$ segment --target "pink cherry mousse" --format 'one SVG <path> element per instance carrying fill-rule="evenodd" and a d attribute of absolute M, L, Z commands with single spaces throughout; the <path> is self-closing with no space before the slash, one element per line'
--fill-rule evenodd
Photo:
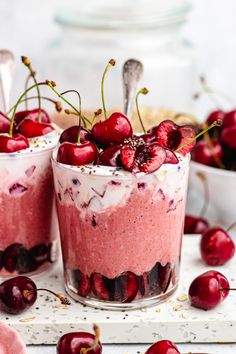
<path fill-rule="evenodd" d="M 0 190 L 0 233 L 2 236 L 0 240 L 0 276 L 10 276 L 29 273 L 33 274 L 47 269 L 57 258 L 58 241 L 57 240 L 57 223 L 54 204 L 54 195 L 52 170 L 50 160 L 53 148 L 57 145 L 59 136 L 58 132 L 52 124 L 42 122 L 28 118 L 24 118 L 16 128 L 15 122 L 15 116 L 18 106 L 27 93 L 38 85 L 35 84 L 22 94 L 13 108 L 8 133 L 0 133 L 0 177 L 1 181 Z M 14 132 L 15 128 L 18 132 Z"/>
<path fill-rule="evenodd" d="M 80 132 L 84 127 L 80 118 L 75 138 L 74 134 L 75 128 L 62 134 L 61 144 L 53 153 L 52 161 L 57 208 L 64 265 L 65 290 L 75 299 L 91 306 L 108 309 L 129 309 L 152 305 L 170 296 L 176 289 L 178 282 L 186 198 L 190 153 L 195 143 L 196 136 L 195 129 L 190 126 L 178 126 L 171 121 L 165 121 L 147 133 L 143 124 L 144 135 L 135 136 L 128 118 L 117 112 L 107 119 L 102 77 L 102 95 L 104 120 L 94 124 L 91 130 L 92 140 L 82 140 Z M 115 61 L 110 61 L 104 72 L 113 65 Z M 96 124 L 99 124 L 99 135 L 96 129 Z M 77 115 L 82 117 L 80 108 Z M 216 126 L 215 121 L 211 127 Z M 146 136 L 152 134 L 152 138 Z"/>

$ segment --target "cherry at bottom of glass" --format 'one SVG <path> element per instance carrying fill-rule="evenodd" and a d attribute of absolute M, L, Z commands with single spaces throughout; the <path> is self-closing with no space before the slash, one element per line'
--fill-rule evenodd
<path fill-rule="evenodd" d="M 109 279 L 98 273 L 94 273 L 89 277 L 83 275 L 78 269 L 74 270 L 67 269 L 64 274 L 65 278 L 65 287 L 68 294 L 75 300 L 85 305 L 106 310 L 129 310 L 142 308 L 156 305 L 170 297 L 175 291 L 177 289 L 179 276 L 179 262 L 174 264 L 168 263 L 163 267 L 158 261 L 150 271 L 137 276 L 133 273 L 128 271 L 113 279 Z"/>

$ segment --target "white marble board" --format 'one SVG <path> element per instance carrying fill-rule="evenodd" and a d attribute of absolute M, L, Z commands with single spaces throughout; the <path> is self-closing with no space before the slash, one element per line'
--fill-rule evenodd
<path fill-rule="evenodd" d="M 29 310 L 19 316 L 0 314 L 0 318 L 17 329 L 27 344 L 55 344 L 61 335 L 69 331 L 91 330 L 91 324 L 95 322 L 101 327 L 101 339 L 103 343 L 147 343 L 166 338 L 175 342 L 236 342 L 236 293 L 232 291 L 225 302 L 213 310 L 205 311 L 190 307 L 187 297 L 187 292 L 189 285 L 194 277 L 211 268 L 204 265 L 200 259 L 199 250 L 199 236 L 194 236 L 184 236 L 181 275 L 181 281 L 177 291 L 170 300 L 157 306 L 134 311 L 103 311 L 83 306 L 73 301 L 70 306 L 61 306 L 54 298 L 41 293 L 35 305 Z M 62 267 L 60 262 L 51 272 L 36 279 L 37 287 L 51 287 L 54 291 L 64 293 L 62 275 Z M 227 276 L 232 286 L 236 287 L 236 257 L 226 265 L 217 269 Z"/>

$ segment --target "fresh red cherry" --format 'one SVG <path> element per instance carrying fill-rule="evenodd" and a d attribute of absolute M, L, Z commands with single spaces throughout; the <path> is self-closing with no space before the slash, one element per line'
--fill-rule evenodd
<path fill-rule="evenodd" d="M 85 353 L 93 354 L 101 354 L 102 352 L 102 346 L 99 340 L 99 328 L 95 325 L 94 324 L 94 329 L 95 335 L 85 332 L 74 332 L 68 333 L 62 336 L 59 340 L 57 346 L 57 354 L 87 354 Z"/>
<path fill-rule="evenodd" d="M 219 227 L 212 227 L 205 231 L 202 236 L 200 245 L 201 255 L 203 259 L 207 264 L 215 266 L 222 265 L 228 261 L 234 256 L 235 252 L 235 246 L 233 241 L 229 235 L 226 231 Z"/>
<path fill-rule="evenodd" d="M 161 167 L 161 165 L 165 162 L 166 156 L 165 149 L 160 146 L 156 143 L 146 144 L 143 139 L 139 138 L 135 138 L 131 139 L 128 139 L 122 147 L 121 150 L 121 159 L 123 167 L 127 170 L 131 172 L 136 173 L 140 172 L 149 173 L 153 172 Z"/>
<path fill-rule="evenodd" d="M 29 278 L 25 276 L 18 276 L 7 280 L 0 284 L 0 310 L 12 314 L 19 314 L 31 307 L 35 302 L 37 298 L 37 292 L 41 290 L 47 291 L 55 296 L 60 300 L 62 304 L 70 304 L 68 300 L 64 297 L 58 294 L 56 294 L 50 290 L 44 289 L 37 289 L 36 284 Z"/>
<path fill-rule="evenodd" d="M 178 349 L 175 345 L 175 344 L 168 340 L 162 340 L 153 344 L 145 353 L 146 354 L 180 354 L 179 350 Z"/>
<path fill-rule="evenodd" d="M 83 144 L 78 144 L 67 142 L 63 142 L 60 146 L 58 150 L 57 159 L 58 162 L 69 165 L 78 166 L 89 164 L 95 161 L 98 155 L 98 151 L 94 143 L 90 142 L 87 142 Z"/>
<path fill-rule="evenodd" d="M 79 127 L 78 125 L 74 125 L 64 130 L 61 135 L 60 138 L 59 142 L 61 143 L 66 142 L 76 143 L 78 140 Z M 83 128 L 81 128 L 80 131 L 80 141 L 82 144 L 89 141 L 93 141 L 93 137 L 91 131 L 87 129 Z"/>
<path fill-rule="evenodd" d="M 29 143 L 27 138 L 25 136 L 18 134 L 13 134 L 13 136 L 12 137 L 8 135 L 1 135 L 0 133 L 0 154 L 1 152 L 6 153 L 10 153 L 15 152 L 26 149 L 29 147 Z"/>
<path fill-rule="evenodd" d="M 156 134 L 156 142 L 161 146 L 170 150 L 174 151 L 195 137 L 196 133 L 194 127 L 189 125 L 179 126 L 170 120 L 166 120 L 161 122 L 158 127 L 154 129 L 150 132 L 152 135 L 155 130 Z M 182 148 L 179 152 L 183 155 L 185 155 L 192 150 L 196 143 L 195 139 L 187 145 Z"/>
<path fill-rule="evenodd" d="M 129 138 L 132 136 L 133 132 L 131 124 L 129 120 L 126 116 L 119 112 L 115 112 L 107 119 L 101 122 L 97 122 L 92 129 L 92 134 L 96 142 L 100 147 L 104 148 L 111 144 L 120 144 L 124 142 L 124 140 Z"/>
<path fill-rule="evenodd" d="M 29 119 L 28 118 L 34 121 L 38 121 L 39 117 L 39 110 L 37 107 L 36 109 L 20 111 L 16 112 L 14 119 L 16 124 L 17 125 L 19 125 L 25 118 Z M 41 122 L 45 123 L 49 123 L 50 122 L 50 118 L 47 112 L 43 109 L 40 110 L 41 116 Z"/>
<path fill-rule="evenodd" d="M 223 120 L 222 129 L 224 129 L 228 127 L 232 127 L 234 126 L 235 128 L 236 124 L 236 110 L 233 110 L 225 114 L 225 116 Z"/>
<path fill-rule="evenodd" d="M 118 166 L 122 166 L 121 159 L 121 146 L 119 145 L 113 145 L 109 146 L 103 151 L 99 154 L 96 160 L 95 164 L 98 165 L 112 166 L 116 167 Z"/>
<path fill-rule="evenodd" d="M 10 120 L 6 115 L 1 112 L 0 113 L 0 133 L 9 133 L 10 125 Z"/>
<path fill-rule="evenodd" d="M 37 121 L 27 118 L 26 118 L 19 124 L 18 129 L 19 133 L 20 133 L 26 137 L 29 138 L 31 138 L 45 135 L 53 131 L 54 130 L 53 126 L 49 123 L 41 123 Z"/>
<path fill-rule="evenodd" d="M 228 281 L 225 276 L 218 272 L 213 270 L 206 272 L 194 279 L 190 286 L 189 291 L 189 298 L 192 306 L 206 310 L 211 309 L 215 307 L 225 299 L 228 295 L 230 286 Z"/>
<path fill-rule="evenodd" d="M 223 129 L 221 133 L 221 141 L 223 145 L 230 149 L 235 150 L 236 150 L 236 125 L 232 126 L 229 126 Z"/>
<path fill-rule="evenodd" d="M 225 113 L 224 112 L 220 110 L 216 110 L 216 111 L 211 112 L 208 117 L 207 116 L 206 123 L 209 125 L 211 125 L 214 121 L 221 120 L 223 121 L 225 117 Z"/>
<path fill-rule="evenodd" d="M 187 234 L 201 234 L 208 229 L 209 225 L 207 220 L 201 217 L 199 217 L 191 215 L 187 215 L 185 216 L 184 233 Z"/>
<path fill-rule="evenodd" d="M 217 161 L 221 161 L 223 156 L 223 149 L 218 139 L 212 139 L 211 142 L 211 147 L 207 142 L 207 141 L 203 139 L 203 140 L 197 142 L 195 148 L 194 146 L 193 155 L 193 160 L 202 164 L 214 167 L 218 167 Z"/>

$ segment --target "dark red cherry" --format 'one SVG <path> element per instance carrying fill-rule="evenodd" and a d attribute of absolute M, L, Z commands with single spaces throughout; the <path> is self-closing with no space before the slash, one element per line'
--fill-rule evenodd
<path fill-rule="evenodd" d="M 83 297 L 87 297 L 90 291 L 90 279 L 87 275 L 83 274 L 79 269 L 77 270 L 73 270 L 72 273 L 72 277 L 71 281 L 73 285 L 73 286 L 77 291 L 78 295 L 82 296 Z"/>
<path fill-rule="evenodd" d="M 194 127 L 189 125 L 179 126 L 170 120 L 166 120 L 161 122 L 157 128 L 155 128 L 156 134 L 156 142 L 161 146 L 170 150 L 174 151 L 195 137 L 196 133 Z M 191 151 L 195 145 L 195 140 L 194 140 L 179 151 L 177 151 L 183 155 L 185 155 Z"/>
<path fill-rule="evenodd" d="M 94 143 L 90 142 L 87 142 L 83 144 L 78 144 L 67 142 L 63 142 L 60 146 L 58 150 L 57 157 L 57 161 L 64 164 L 75 166 L 79 166 L 92 163 L 96 160 L 98 153 L 98 151 Z"/>
<path fill-rule="evenodd" d="M 192 156 L 193 156 L 193 160 L 202 164 L 214 167 L 218 166 L 217 161 L 221 161 L 223 156 L 223 149 L 218 139 L 212 139 L 211 144 L 212 142 L 212 146 L 209 145 L 206 140 L 202 140 L 197 142 L 195 147 L 194 148 Z"/>
<path fill-rule="evenodd" d="M 121 159 L 123 167 L 127 170 L 134 173 L 144 172 L 145 173 L 149 173 L 153 172 L 161 167 L 161 165 L 165 162 L 166 156 L 165 149 L 160 146 L 156 143 L 147 144 L 140 138 L 128 139 L 122 147 L 121 150 Z"/>
<path fill-rule="evenodd" d="M 236 125 L 236 110 L 233 110 L 225 114 L 225 116 L 223 120 L 222 129 L 224 129 L 228 127 L 235 127 Z"/>
<path fill-rule="evenodd" d="M 221 141 L 223 145 L 230 149 L 235 150 L 236 150 L 236 125 L 232 126 L 229 126 L 223 129 L 221 133 Z"/>
<path fill-rule="evenodd" d="M 24 136 L 20 134 L 13 134 L 12 138 L 8 135 L 1 135 L 0 133 L 0 154 L 1 152 L 10 153 L 15 152 L 26 149 L 29 147 L 29 143 L 27 138 Z"/>
<path fill-rule="evenodd" d="M 78 140 L 79 125 L 74 125 L 64 130 L 61 135 L 60 138 L 59 142 L 61 143 L 66 142 L 76 143 Z M 80 131 L 80 140 L 81 144 L 82 144 L 89 141 L 93 141 L 93 137 L 91 131 L 87 129 L 83 128 L 81 128 Z"/>
<path fill-rule="evenodd" d="M 204 218 L 191 215 L 187 215 L 185 216 L 184 233 L 187 234 L 201 234 L 206 231 L 209 227 L 208 221 L 205 219 Z"/>
<path fill-rule="evenodd" d="M 19 124 L 18 129 L 19 133 L 23 135 L 28 138 L 32 138 L 45 135 L 53 131 L 54 130 L 53 126 L 49 123 L 41 123 L 37 121 L 27 118 L 26 118 Z"/>
<path fill-rule="evenodd" d="M 0 112 L 0 133 L 9 133 L 10 125 L 10 120 L 4 113 Z"/>
<path fill-rule="evenodd" d="M 14 314 L 18 314 L 24 311 L 30 307 L 35 303 L 37 296 L 37 291 L 35 283 L 29 278 L 24 276 L 20 276 L 4 281 L 0 286 L 0 310 L 9 313 Z"/>
<path fill-rule="evenodd" d="M 200 245 L 201 255 L 203 259 L 207 264 L 215 266 L 223 265 L 233 257 L 235 253 L 235 246 L 233 241 L 229 235 L 226 231 L 219 227 L 212 227 L 204 232 L 202 236 Z"/>
<path fill-rule="evenodd" d="M 95 163 L 98 165 L 113 166 L 117 167 L 118 166 L 122 166 L 121 159 L 121 146 L 119 145 L 112 145 L 110 146 L 109 146 L 99 154 L 97 158 Z"/>
<path fill-rule="evenodd" d="M 32 119 L 34 121 L 38 121 L 39 117 L 39 110 L 37 107 L 36 109 L 20 111 L 16 112 L 14 119 L 14 120 L 17 126 L 18 125 L 26 118 Z M 47 112 L 43 109 L 41 109 L 41 122 L 46 123 L 50 123 L 50 118 Z"/>
<path fill-rule="evenodd" d="M 144 353 L 147 354 L 180 354 L 179 350 L 178 349 L 175 345 L 175 344 L 168 340 L 163 340 L 155 343 Z"/>
<path fill-rule="evenodd" d="M 221 120 L 223 121 L 225 117 L 225 112 L 224 112 L 220 110 L 216 110 L 216 111 L 211 112 L 208 116 L 206 120 L 206 122 L 208 126 L 212 124 L 214 121 Z"/>
<path fill-rule="evenodd" d="M 121 144 L 124 140 L 129 138 L 132 136 L 133 132 L 131 124 L 129 120 L 126 116 L 119 112 L 115 112 L 107 119 L 101 122 L 97 122 L 92 129 L 92 133 L 95 140 L 98 145 L 103 148 L 111 144 Z"/>
<path fill-rule="evenodd" d="M 156 139 L 156 135 L 151 133 L 145 133 L 147 134 L 143 134 L 138 137 L 142 138 L 146 143 L 151 143 L 155 141 Z"/>
<path fill-rule="evenodd" d="M 112 301 L 114 297 L 114 280 L 112 279 L 110 279 L 98 273 L 93 273 L 91 276 L 91 287 L 94 294 L 97 298 L 103 300 L 108 301 Z"/>
<path fill-rule="evenodd" d="M 116 284 L 114 294 L 114 299 L 115 301 L 119 301 L 123 303 L 127 303 L 132 302 L 135 298 L 137 294 L 139 287 L 138 281 L 136 275 L 133 273 L 129 271 L 122 273 L 120 276 L 115 279 Z"/>
<path fill-rule="evenodd" d="M 98 335 L 94 335 L 86 332 L 72 332 L 64 335 L 60 338 L 57 344 L 57 354 L 81 354 L 85 353 L 94 354 L 101 354 L 102 352 L 102 346 L 99 340 L 99 339 Z M 85 349 L 84 351 L 82 350 Z M 87 351 L 85 350 L 88 349 Z"/>
<path fill-rule="evenodd" d="M 215 307 L 225 299 L 228 295 L 230 286 L 228 281 L 225 276 L 218 272 L 213 270 L 204 273 L 194 279 L 190 286 L 189 291 L 189 298 L 192 306 L 206 310 L 211 309 Z"/>
<path fill-rule="evenodd" d="M 13 243 L 4 250 L 3 255 L 3 265 L 7 271 L 12 273 L 12 272 L 16 271 L 20 274 L 27 273 L 34 270 L 37 266 L 35 260 L 29 251 L 25 248 L 24 248 L 22 244 L 18 243 Z"/>

